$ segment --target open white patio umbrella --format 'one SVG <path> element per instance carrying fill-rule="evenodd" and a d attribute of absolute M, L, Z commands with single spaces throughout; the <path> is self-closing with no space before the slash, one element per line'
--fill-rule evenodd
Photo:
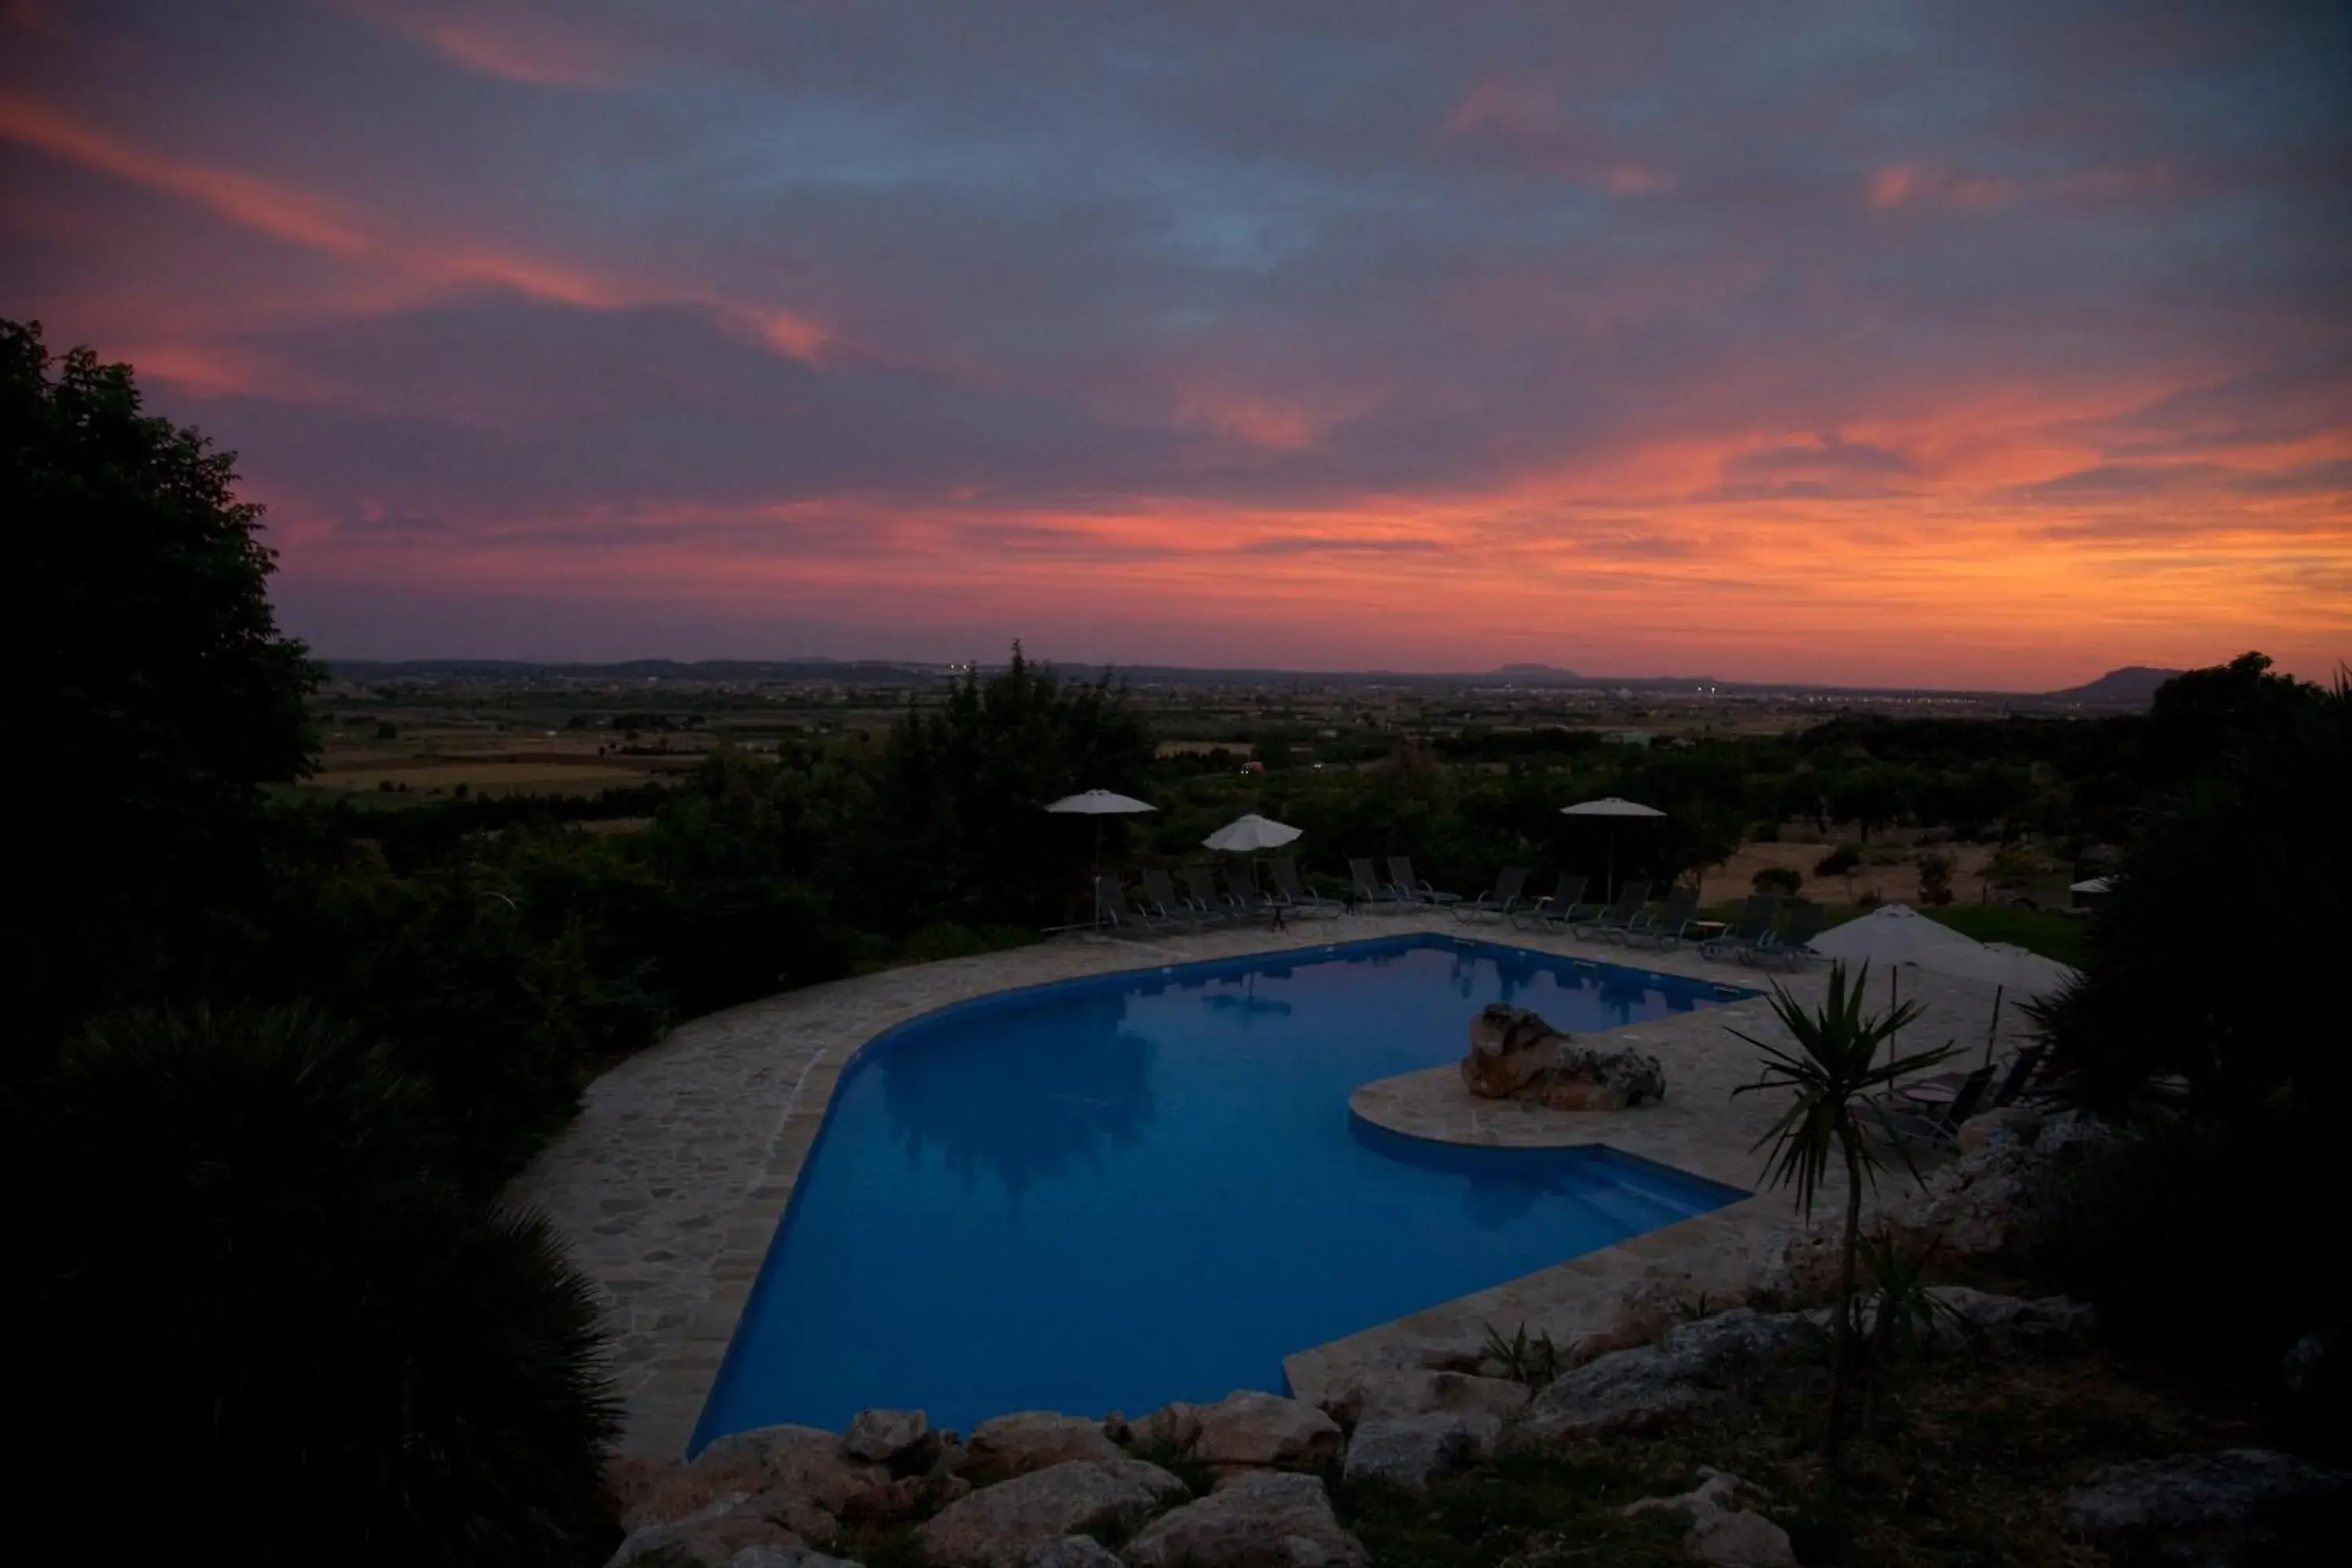
<path fill-rule="evenodd" d="M 1048 813 L 1084 815 L 1097 818 L 1094 826 L 1094 873 L 1098 879 L 1100 872 L 1100 817 L 1155 812 L 1158 808 L 1150 804 L 1107 790 L 1097 788 L 1062 798 L 1044 807 Z"/>
<path fill-rule="evenodd" d="M 1614 818 L 1661 818 L 1668 815 L 1660 810 L 1619 797 L 1608 796 L 1576 804 L 1562 808 L 1562 815 Z M 1613 821 L 1609 831 L 1607 845 L 1607 897 L 1612 903 L 1614 896 L 1613 860 L 1616 828 Z"/>
<path fill-rule="evenodd" d="M 1877 962 L 1890 966 L 1908 963 L 1933 973 L 1992 984 L 1996 988 L 1991 1026 L 1988 1033 L 1988 1060 L 2004 995 L 2012 992 L 2034 998 L 2050 994 L 2074 975 L 2074 970 L 2013 944 L 1985 944 L 1924 915 L 1908 906 L 1895 902 L 1819 935 L 1810 944 L 1813 952 L 1833 960 Z"/>
<path fill-rule="evenodd" d="M 1222 852 L 1249 853 L 1283 847 L 1301 837 L 1300 829 L 1253 814 L 1245 814 L 1221 828 L 1202 842 L 1205 847 Z"/>

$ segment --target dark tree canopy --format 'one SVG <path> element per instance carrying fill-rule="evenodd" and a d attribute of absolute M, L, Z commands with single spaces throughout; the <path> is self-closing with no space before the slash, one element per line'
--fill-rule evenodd
<path fill-rule="evenodd" d="M 49 1028 L 127 984 L 159 945 L 142 940 L 228 891 L 219 881 L 248 869 L 262 785 L 303 773 L 314 753 L 303 703 L 316 679 L 303 646 L 279 634 L 265 588 L 273 561 L 258 537 L 260 507 L 236 498 L 233 454 L 213 451 L 200 434 L 145 414 L 129 365 L 101 363 L 88 348 L 52 356 L 37 325 L 0 321 L 0 515 L 7 519 L 27 634 L 19 640 L 31 736 L 57 788 L 48 793 L 43 826 L 60 847 L 54 886 L 24 888 L 9 918 L 31 927 L 11 948 L 38 1028 Z"/>

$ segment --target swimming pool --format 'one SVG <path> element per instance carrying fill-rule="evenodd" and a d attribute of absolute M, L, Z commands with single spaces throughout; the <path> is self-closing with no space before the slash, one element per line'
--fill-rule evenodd
<path fill-rule="evenodd" d="M 1279 1387 L 1283 1356 L 1717 1207 L 1744 1193 L 1605 1149 L 1511 1151 L 1455 1147 L 1401 1137 L 1351 1118 L 1347 1096 L 1363 1082 L 1459 1058 L 1470 1018 L 1489 1001 L 1510 1001 L 1580 1034 L 1750 995 L 1703 982 L 1419 932 L 1371 942 L 1105 976 L 999 994 L 926 1016 L 875 1039 L 845 1070 L 699 1421 L 693 1447 L 730 1431 L 790 1421 L 839 1429 L 861 1407 L 924 1408 L 934 1424 L 962 1428 L 1013 1409 L 1140 1413 L 1172 1399 L 1214 1400 L 1235 1387 Z"/>

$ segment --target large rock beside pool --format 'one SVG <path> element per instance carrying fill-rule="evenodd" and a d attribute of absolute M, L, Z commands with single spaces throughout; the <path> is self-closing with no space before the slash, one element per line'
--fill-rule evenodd
<path fill-rule="evenodd" d="M 1373 1479 L 1413 1492 L 1424 1491 L 1432 1480 L 1464 1468 L 1484 1458 L 1494 1447 L 1502 1428 L 1501 1417 L 1489 1413 L 1451 1413 L 1367 1419 L 1359 1425 L 1349 1440 L 1342 1474 L 1349 1483 Z"/>
<path fill-rule="evenodd" d="M 1597 1111 L 1619 1110 L 1661 1100 L 1666 1091 L 1663 1067 L 1658 1058 L 1628 1050 L 1604 1050 L 1578 1046 L 1534 1012 L 1497 1003 L 1486 1006 L 1469 1026 L 1469 1050 L 1460 1064 L 1463 1079 L 1472 1094 L 1480 1098 L 1528 1100 L 1556 1110 Z"/>
<path fill-rule="evenodd" d="M 962 1473 L 976 1485 L 984 1485 L 1074 1460 L 1117 1460 L 1125 1457 L 1097 1421 L 1045 1412 L 1024 1412 L 993 1417 L 975 1427 L 967 1442 Z"/>
<path fill-rule="evenodd" d="M 929 1427 L 925 1412 L 871 1409 L 857 1411 L 840 1439 L 841 1453 L 851 1460 L 887 1466 L 895 1474 L 904 1475 L 928 1468 L 939 1456 L 941 1437 Z"/>
<path fill-rule="evenodd" d="M 1370 1558 L 1361 1543 L 1339 1523 L 1322 1482 L 1313 1476 L 1261 1470 L 1240 1477 L 1206 1498 L 1176 1509 L 1157 1520 L 1129 1542 L 1123 1555 L 1131 1568 L 1366 1568 Z"/>
<path fill-rule="evenodd" d="M 1335 1387 L 1322 1401 L 1323 1408 L 1336 1419 L 1348 1424 L 1445 1414 L 1490 1415 L 1504 1420 L 1517 1415 L 1528 1402 L 1529 1386 L 1512 1380 L 1412 1365 L 1376 1365 L 1366 1367 Z"/>
<path fill-rule="evenodd" d="M 1656 1345 L 1610 1352 L 1554 1380 L 1533 1399 L 1520 1429 L 1528 1436 L 1546 1438 L 1639 1428 L 1671 1415 L 1723 1399 L 1735 1383 L 1768 1366 L 1785 1363 L 1799 1347 L 1825 1342 L 1824 1331 L 1801 1313 L 1766 1315 L 1745 1307 L 1676 1327 Z"/>
<path fill-rule="evenodd" d="M 1141 1460 L 1125 1458 L 1109 1460 L 1079 1460 L 1059 1464 L 976 1490 L 948 1506 L 920 1527 L 916 1541 L 927 1560 L 956 1568 L 1023 1568 L 1032 1552 L 1061 1538 L 1104 1528 L 1129 1530 L 1141 1523 L 1167 1501 L 1183 1496 L 1188 1489 L 1172 1475 Z"/>
<path fill-rule="evenodd" d="M 1199 1431 L 1189 1450 L 1193 1458 L 1212 1465 L 1318 1470 L 1339 1458 L 1343 1437 L 1338 1425 L 1319 1409 L 1295 1400 L 1260 1392 L 1236 1391 L 1217 1404 L 1198 1407 Z"/>

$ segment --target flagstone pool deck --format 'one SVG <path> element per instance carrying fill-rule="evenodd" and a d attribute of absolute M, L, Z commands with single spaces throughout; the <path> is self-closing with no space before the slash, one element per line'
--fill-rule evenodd
<path fill-rule="evenodd" d="M 781 994 L 686 1023 L 590 1085 L 582 1114 L 514 1183 L 507 1196 L 547 1214 L 590 1282 L 613 1338 L 614 1381 L 625 1405 L 624 1451 L 667 1458 L 683 1451 L 846 1061 L 876 1035 L 931 1010 L 1003 990 L 1164 964 L 1327 946 L 1419 930 L 1753 987 L 1777 977 L 1801 1001 L 1818 1000 L 1827 966 L 1784 975 L 1702 959 L 1694 948 L 1640 950 L 1424 913 L 1382 913 L 1129 941 L 1076 935 L 1014 951 L 900 968 Z M 1580 1037 L 1635 1047 L 1662 1059 L 1669 1091 L 1661 1106 L 1585 1115 L 1472 1099 L 1452 1065 L 1365 1084 L 1350 1097 L 1350 1112 L 1397 1132 L 1444 1142 L 1520 1148 L 1598 1143 L 1744 1189 L 1756 1188 L 1761 1156 L 1753 1150 L 1783 1103 L 1778 1094 L 1730 1095 L 1756 1074 L 1757 1052 L 1727 1031 L 1780 1037 L 1766 1000 L 1758 998 Z M 1488 1324 L 1569 1341 L 1609 1325 L 1624 1293 L 1653 1279 L 1688 1277 L 1690 1289 L 1721 1293 L 1745 1281 L 1793 1216 L 1788 1195 L 1772 1191 L 1286 1358 L 1285 1373 L 1297 1395 L 1312 1400 L 1364 1364 L 1476 1350 Z M 1980 1049 L 1994 1001 L 1992 987 L 1908 970 L 1899 984 L 1926 1011 L 1907 1037 L 1920 1047 L 1951 1038 Z M 2000 1047 L 2021 1039 L 2026 1021 L 2004 1008 Z M 1831 1212 L 1843 1200 L 1841 1178 L 1824 1193 Z"/>

